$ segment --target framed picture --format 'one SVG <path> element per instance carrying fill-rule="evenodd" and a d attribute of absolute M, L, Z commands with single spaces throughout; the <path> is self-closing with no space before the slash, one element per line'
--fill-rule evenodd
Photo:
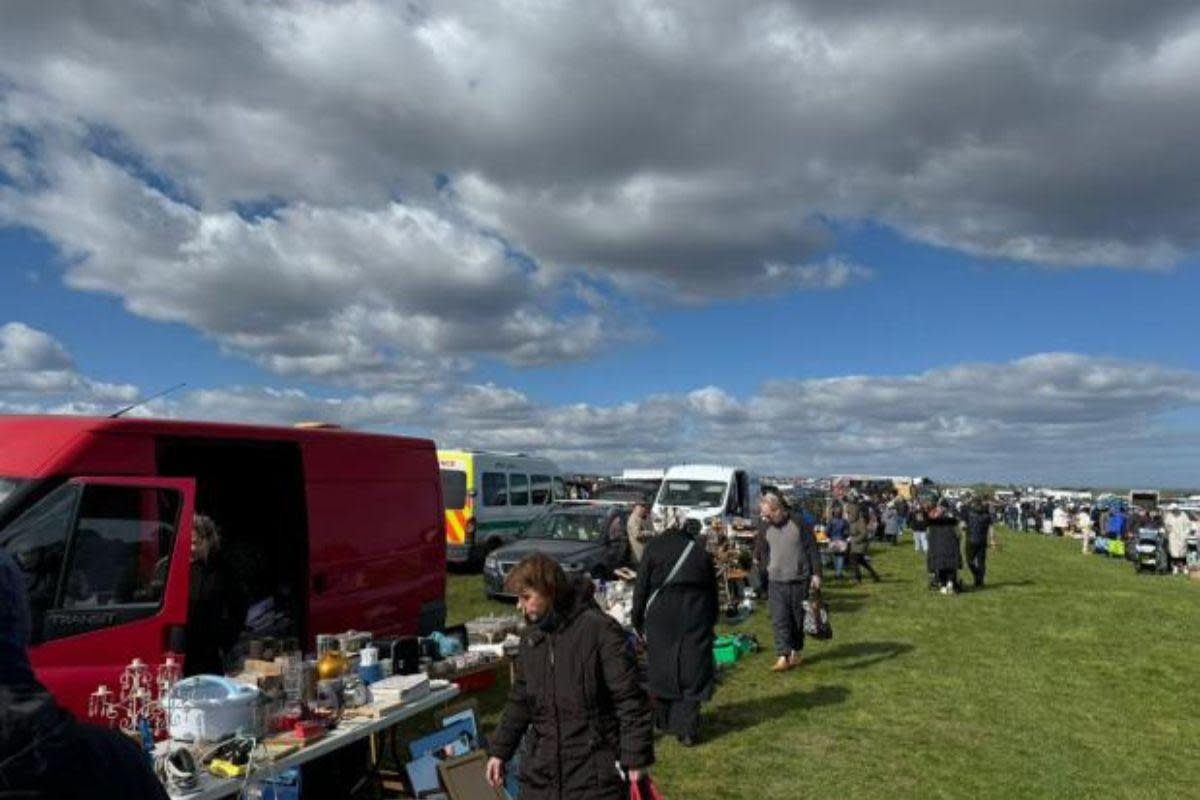
<path fill-rule="evenodd" d="M 478 730 L 478 702 L 472 699 L 449 707 L 444 711 L 435 715 L 435 719 L 440 726 L 446 727 L 465 722 L 469 725 L 469 732 L 472 745 L 472 749 L 484 747 L 485 743 Z"/>
<path fill-rule="evenodd" d="M 437 768 L 440 762 L 432 756 L 423 756 L 407 763 L 405 768 L 413 795 L 417 798 L 430 798 L 440 796 L 444 797 L 439 779 Z"/>
<path fill-rule="evenodd" d="M 416 759 L 429 755 L 439 759 L 458 755 L 470 750 L 471 731 L 475 729 L 474 719 L 462 720 L 454 722 L 439 730 L 409 742 L 409 751 L 411 758 Z"/>
<path fill-rule="evenodd" d="M 450 800 L 508 800 L 508 795 L 501 789 L 493 788 L 487 783 L 485 769 L 488 755 L 482 751 L 476 751 L 465 756 L 443 762 L 438 765 L 438 771 Z"/>

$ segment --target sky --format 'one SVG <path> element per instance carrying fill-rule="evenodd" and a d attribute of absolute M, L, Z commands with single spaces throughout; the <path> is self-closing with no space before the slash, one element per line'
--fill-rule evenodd
<path fill-rule="evenodd" d="M 139 407 L 139 415 L 287 424 L 307 420 L 434 438 L 439 444 L 546 454 L 569 470 L 602 471 L 694 461 L 736 462 L 771 474 L 920 473 L 942 481 L 1200 487 L 1200 158 L 1200 9 L 1187 2 L 868 0 L 832 4 L 791 0 L 730 4 L 635 0 L 582 4 L 517 0 L 481 2 L 13 2 L 0 25 L 0 413 L 109 413 L 182 382 L 187 386 Z"/>

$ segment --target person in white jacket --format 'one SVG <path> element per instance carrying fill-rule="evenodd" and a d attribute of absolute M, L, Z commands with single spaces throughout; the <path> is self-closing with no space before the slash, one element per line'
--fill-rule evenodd
<path fill-rule="evenodd" d="M 1168 513 L 1164 521 L 1168 542 L 1168 551 L 1172 566 L 1173 573 L 1180 574 L 1186 573 L 1186 558 L 1187 540 L 1191 533 L 1191 522 L 1187 515 L 1179 508 L 1173 508 Z"/>
<path fill-rule="evenodd" d="M 1087 554 L 1090 552 L 1093 535 L 1093 521 L 1089 510 L 1085 507 L 1081 507 L 1076 515 L 1075 522 L 1077 529 L 1079 530 L 1082 541 L 1082 553 Z"/>
<path fill-rule="evenodd" d="M 1066 534 L 1070 530 L 1071 516 L 1065 505 L 1059 505 L 1054 508 L 1052 516 L 1052 522 L 1053 534 L 1060 537 Z"/>

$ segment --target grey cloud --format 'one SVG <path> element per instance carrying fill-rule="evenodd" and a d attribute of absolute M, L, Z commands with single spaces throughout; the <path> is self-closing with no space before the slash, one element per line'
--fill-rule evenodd
<path fill-rule="evenodd" d="M 917 374 L 872 378 L 852 376 L 771 382 L 745 398 L 713 385 L 678 395 L 657 395 L 609 406 L 582 403 L 546 405 L 513 388 L 491 384 L 469 384 L 410 391 L 366 391 L 344 396 L 324 396 L 292 388 L 228 387 L 194 389 L 149 403 L 136 414 L 282 424 L 309 420 L 432 437 L 440 444 L 545 454 L 569 469 L 606 471 L 628 466 L 664 466 L 685 461 L 736 462 L 771 473 L 820 475 L 841 472 L 914 473 L 949 481 L 959 480 L 1196 486 L 1196 449 L 1200 444 L 1200 372 L 1066 353 L 1046 353 L 1002 363 L 960 364 Z M 111 413 L 103 401 L 106 386 L 78 376 L 72 388 L 15 386 L 0 372 L 0 412 Z M 123 387 L 125 397 L 137 390 Z"/>
<path fill-rule="evenodd" d="M 1196 122 L 1196 8 L 1190 3 L 1093 2 L 992 4 L 977 2 L 757 2 L 734 7 L 678 2 L 528 8 L 504 3 L 374 4 L 245 4 L 228 0 L 192 10 L 119 4 L 9 3 L 0 67 L 14 82 L 121 133 L 156 166 L 209 206 L 273 195 L 314 205 L 385 202 L 397 187 L 412 197 L 429 193 L 435 171 L 483 181 L 501 198 L 465 210 L 494 219 L 498 230 L 549 263 L 655 277 L 710 297 L 725 293 L 713 276 L 725 271 L 754 278 L 766 263 L 806 263 L 832 244 L 818 218 L 878 218 L 915 237 L 971 252 L 1053 264 L 1166 265 L 1195 250 L 1198 171 L 1189 153 Z"/>
<path fill-rule="evenodd" d="M 762 273 L 767 264 L 804 264 L 835 244 L 818 219 L 878 217 L 926 240 L 975 252 L 1053 263 L 1168 264 L 1194 247 L 1192 205 L 1175 201 L 1195 189 L 1196 175 L 1171 154 L 1194 126 L 1185 111 L 1194 89 L 1183 80 L 1195 17 L 1178 4 L 1024 4 L 1020 14 L 975 3 L 818 4 L 763 2 L 737 8 L 677 3 L 540 9 L 537 15 L 495 4 L 367 5 L 304 3 L 250 5 L 229 1 L 182 13 L 148 6 L 131 22 L 125 6 L 16 3 L 10 11 L 3 70 L 17 83 L 117 132 L 207 207 L 271 196 L 311 205 L 382 204 L 398 189 L 414 199 L 429 195 L 437 171 L 456 175 L 465 211 L 550 264 L 663 280 L 701 297 L 721 296 Z"/>

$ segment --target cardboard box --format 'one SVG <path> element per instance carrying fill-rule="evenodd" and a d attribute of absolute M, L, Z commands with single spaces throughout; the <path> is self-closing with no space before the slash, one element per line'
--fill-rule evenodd
<path fill-rule="evenodd" d="M 243 672 L 252 673 L 262 675 L 281 676 L 283 673 L 284 665 L 278 661 L 269 661 L 247 658 L 244 663 Z"/>

